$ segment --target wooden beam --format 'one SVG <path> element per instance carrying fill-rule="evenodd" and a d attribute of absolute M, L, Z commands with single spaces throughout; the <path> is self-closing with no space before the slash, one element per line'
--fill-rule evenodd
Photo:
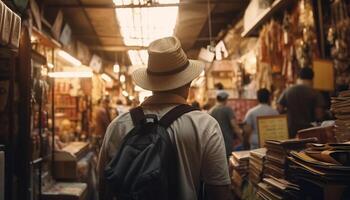
<path fill-rule="evenodd" d="M 109 46 L 90 46 L 91 51 L 92 50 L 99 51 L 107 51 L 122 52 L 130 50 L 139 50 L 146 49 L 146 47 L 138 46 L 123 46 L 111 45 Z"/>
<path fill-rule="evenodd" d="M 183 6 L 187 6 L 200 5 L 207 4 L 207 1 L 191 1 L 187 0 L 189 1 L 182 1 L 179 3 L 156 4 L 151 4 L 137 5 L 133 4 L 127 5 L 116 5 L 112 3 L 106 4 L 85 4 L 81 5 L 77 4 L 48 4 L 46 5 L 50 7 L 63 8 L 86 8 L 95 9 L 93 8 L 100 9 L 106 9 L 127 8 L 141 8 L 162 7 L 169 7 L 178 6 L 182 7 Z M 234 1 L 232 0 L 213 0 L 209 3 L 214 4 L 228 4 L 232 5 L 233 4 L 237 6 L 239 8 L 242 4 L 241 0 Z"/>

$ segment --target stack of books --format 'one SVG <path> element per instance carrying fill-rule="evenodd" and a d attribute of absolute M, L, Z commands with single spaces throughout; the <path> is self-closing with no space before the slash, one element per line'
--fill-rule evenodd
<path fill-rule="evenodd" d="M 287 163 L 287 157 L 289 152 L 293 150 L 297 150 L 295 151 L 301 150 L 306 148 L 306 144 L 309 143 L 313 143 L 317 142 L 317 138 L 308 138 L 306 139 L 299 139 L 277 140 L 267 140 L 265 144 L 265 146 L 267 150 L 265 159 L 264 176 L 265 177 L 272 176 L 276 178 L 285 179 L 287 179 L 286 175 L 287 175 L 286 171 L 288 166 Z"/>
<path fill-rule="evenodd" d="M 248 175 L 249 163 L 249 159 L 250 151 L 237 151 L 233 152 L 231 157 L 230 158 L 230 164 L 232 167 L 231 175 L 232 185 L 237 188 L 241 188 L 243 184 L 244 181 Z"/>
<path fill-rule="evenodd" d="M 258 184 L 258 189 L 257 194 L 260 199 L 269 200 L 276 200 L 295 199 L 300 199 L 300 189 L 298 185 L 289 182 L 283 179 L 279 179 L 274 177 L 270 177 L 268 178 L 264 178 L 262 182 Z"/>
<path fill-rule="evenodd" d="M 349 199 L 348 189 L 350 184 L 350 144 L 343 143 L 343 144 L 337 143 L 339 144 L 309 144 L 307 149 L 302 151 L 291 151 L 288 158 L 290 162 L 289 170 L 289 174 L 293 177 L 293 181 L 298 183 L 305 192 L 303 194 L 306 199 L 329 199 L 326 197 L 333 197 L 330 199 Z"/>
<path fill-rule="evenodd" d="M 350 139 L 350 90 L 342 92 L 341 92 L 338 97 L 336 97 L 332 98 L 331 105 L 331 110 L 334 114 L 336 119 L 335 122 L 336 130 L 335 128 L 335 133 L 337 137 L 338 140 L 343 141 L 349 141 Z"/>
<path fill-rule="evenodd" d="M 250 151 L 249 164 L 249 178 L 250 182 L 254 185 L 257 185 L 260 181 L 261 183 L 263 173 L 265 156 L 266 156 L 266 148 L 262 148 L 253 150 Z"/>

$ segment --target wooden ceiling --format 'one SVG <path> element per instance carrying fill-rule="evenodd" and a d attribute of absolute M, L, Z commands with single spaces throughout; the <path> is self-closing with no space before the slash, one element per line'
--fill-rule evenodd
<path fill-rule="evenodd" d="M 80 40 L 89 46 L 89 48 L 105 58 L 113 62 L 116 61 L 123 62 L 127 59 L 126 52 L 129 49 L 137 49 L 140 47 L 127 47 L 123 44 L 123 40 L 120 34 L 117 20 L 115 14 L 115 6 L 111 0 L 40 0 L 45 9 L 44 15 L 48 17 L 52 22 L 59 10 L 62 10 L 66 20 L 70 25 L 73 30 L 73 35 Z M 210 43 L 208 7 L 210 11 L 211 17 L 212 38 L 214 42 L 222 37 L 217 35 L 222 31 L 224 31 L 242 17 L 244 11 L 250 0 L 210 0 L 210 7 L 207 0 L 180 0 L 178 21 L 175 30 L 175 35 L 180 39 L 185 50 L 199 49 L 200 47 L 204 47 Z"/>

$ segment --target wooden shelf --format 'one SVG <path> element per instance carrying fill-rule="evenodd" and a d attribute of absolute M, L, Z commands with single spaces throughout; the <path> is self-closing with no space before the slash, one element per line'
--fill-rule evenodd
<path fill-rule="evenodd" d="M 255 22 L 251 24 L 253 25 L 252 26 L 247 28 L 247 29 L 242 32 L 241 37 L 245 37 L 254 36 L 258 35 L 258 32 L 263 24 L 264 24 L 273 17 L 276 13 L 280 13 L 282 11 L 294 2 L 293 0 L 275 0 L 272 5 L 268 8 L 267 8 L 257 17 Z"/>

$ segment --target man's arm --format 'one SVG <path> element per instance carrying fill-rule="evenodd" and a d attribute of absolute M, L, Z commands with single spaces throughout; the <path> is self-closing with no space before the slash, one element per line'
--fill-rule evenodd
<path fill-rule="evenodd" d="M 318 92 L 316 93 L 315 108 L 314 112 L 315 116 L 315 120 L 318 121 L 322 121 L 324 119 L 325 113 L 325 108 L 324 110 L 325 105 L 325 101 L 322 95 L 320 95 L 322 94 Z"/>
<path fill-rule="evenodd" d="M 227 113 L 228 117 L 230 120 L 230 124 L 233 130 L 241 141 L 243 139 L 242 136 L 242 131 L 239 126 L 235 116 L 234 112 L 230 107 L 228 110 L 227 108 Z"/>
<path fill-rule="evenodd" d="M 230 191 L 230 187 L 231 181 L 229 175 L 228 168 L 228 164 L 226 154 L 225 146 L 222 133 L 219 126 L 216 121 L 215 127 L 211 130 L 207 130 L 213 133 L 206 133 L 211 135 L 208 140 L 203 153 L 203 157 L 201 171 L 201 177 L 205 185 L 205 190 L 209 200 L 214 200 L 219 199 L 228 200 L 232 199 L 232 192 Z"/>
<path fill-rule="evenodd" d="M 234 131 L 240 140 L 243 141 L 242 132 L 242 131 L 239 126 L 237 122 L 236 118 L 232 118 L 230 122 L 231 122 L 231 125 Z"/>
<path fill-rule="evenodd" d="M 287 103 L 286 92 L 283 92 L 279 99 L 278 98 L 277 109 L 280 114 L 281 114 L 285 113 L 287 108 Z"/>
<path fill-rule="evenodd" d="M 228 185 L 219 186 L 211 185 L 206 185 L 205 187 L 207 198 L 209 200 L 233 200 L 233 197 L 232 192 L 230 188 L 232 186 Z"/>

